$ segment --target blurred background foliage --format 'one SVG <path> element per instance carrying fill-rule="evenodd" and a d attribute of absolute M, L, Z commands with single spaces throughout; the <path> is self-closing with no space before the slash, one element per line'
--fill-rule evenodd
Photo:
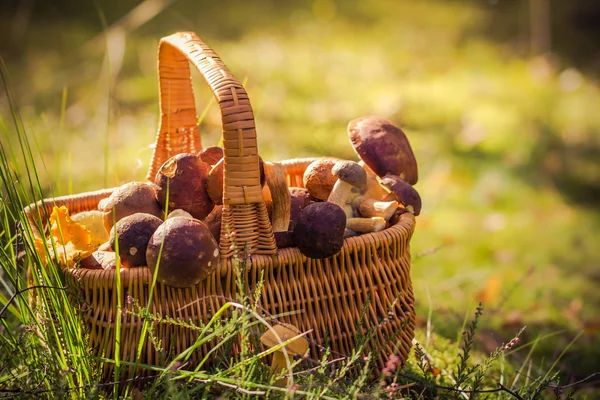
<path fill-rule="evenodd" d="M 482 344 L 490 348 L 509 339 L 526 324 L 525 340 L 551 335 L 534 345 L 546 362 L 555 358 L 578 333 L 582 333 L 560 364 L 578 377 L 600 370 L 600 290 L 600 125 L 598 71 L 600 64 L 600 2 L 595 1 L 531 0 L 516 1 L 300 0 L 216 1 L 176 0 L 66 1 L 4 0 L 0 6 L 0 54 L 10 74 L 8 82 L 29 133 L 37 142 L 46 196 L 77 193 L 144 179 L 158 122 L 156 48 L 160 38 L 176 31 L 193 30 L 213 47 L 238 78 L 246 82 L 256 116 L 261 156 L 269 160 L 325 155 L 356 159 L 345 132 L 348 121 L 364 115 L 381 115 L 403 127 L 419 161 L 420 179 L 416 187 L 423 199 L 423 208 L 412 243 L 413 263 L 412 275 L 421 325 L 453 338 L 478 301 L 483 301 L 486 311 Z M 218 144 L 221 118 L 209 91 L 196 73 L 194 83 L 199 115 L 206 112 L 201 124 L 203 145 Z M 11 144 L 10 114 L 5 92 L 0 93 L 0 108 L 4 130 L 1 140 Z"/>

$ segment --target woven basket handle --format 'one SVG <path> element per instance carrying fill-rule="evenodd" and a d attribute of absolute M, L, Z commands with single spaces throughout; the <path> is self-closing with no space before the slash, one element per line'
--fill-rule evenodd
<path fill-rule="evenodd" d="M 147 179 L 153 181 L 157 171 L 170 157 L 183 152 L 196 154 L 201 148 L 200 138 L 194 97 L 191 79 L 190 63 L 198 70 L 210 87 L 218 103 L 222 118 L 224 158 L 224 174 L 223 201 L 224 206 L 223 222 L 227 221 L 229 229 L 241 232 L 238 245 L 244 245 L 250 253 L 256 251 L 260 254 L 274 254 L 276 250 L 273 235 L 264 204 L 260 179 L 259 161 L 254 116 L 247 93 L 241 83 L 234 77 L 215 52 L 210 48 L 193 32 L 180 32 L 161 39 L 159 46 L 158 63 L 159 87 L 161 118 Z M 230 240 L 221 241 L 222 250 Z M 257 226 L 248 226 L 254 224 L 252 220 L 259 221 Z M 248 214 L 254 215 L 249 222 Z M 226 257 L 228 253 L 222 252 L 222 256 Z M 222 231 L 222 239 L 226 234 Z"/>
<path fill-rule="evenodd" d="M 234 77 L 215 52 L 192 32 L 181 32 L 164 38 L 160 41 L 158 58 L 161 119 L 147 179 L 153 181 L 157 171 L 167 159 L 181 152 L 197 153 L 201 147 L 189 62 L 193 64 L 209 85 L 219 105 L 222 117 L 224 158 L 224 204 L 249 204 L 263 201 L 259 167 L 257 143 L 254 116 L 246 91 L 238 80 Z"/>

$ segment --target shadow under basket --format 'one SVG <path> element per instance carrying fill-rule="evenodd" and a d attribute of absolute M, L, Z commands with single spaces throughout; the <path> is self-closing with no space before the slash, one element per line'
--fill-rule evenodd
<path fill-rule="evenodd" d="M 177 320 L 186 323 L 150 322 L 152 333 L 163 349 L 158 351 L 146 335 L 138 363 L 163 366 L 198 340 L 199 331 L 183 326 L 206 324 L 221 306 L 237 297 L 239 275 L 245 292 L 250 293 L 262 282 L 259 304 L 264 313 L 275 317 L 277 322 L 290 323 L 302 332 L 311 331 L 307 336 L 311 358 L 321 360 L 325 345 L 331 349 L 333 358 L 350 354 L 357 348 L 357 338 L 366 338 L 365 352 L 372 352 L 377 365 L 383 366 L 389 355 L 394 354 L 404 362 L 411 348 L 415 323 L 414 298 L 411 281 L 409 244 L 415 227 L 415 217 L 409 213 L 402 214 L 395 224 L 381 231 L 348 238 L 338 254 L 323 260 L 307 258 L 296 247 L 277 249 L 262 195 L 254 118 L 245 89 L 230 73 L 216 54 L 192 32 L 175 34 L 162 39 L 159 46 L 159 84 L 161 103 L 161 122 L 148 176 L 152 181 L 160 165 L 177 153 L 197 153 L 201 148 L 189 67 L 190 63 L 196 67 L 212 89 L 220 108 L 223 122 L 224 172 L 224 203 L 220 245 L 221 261 L 216 271 L 205 280 L 189 288 L 179 289 L 157 283 L 149 299 L 152 274 L 148 267 L 115 270 L 63 269 L 66 284 L 77 289 L 77 295 L 72 297 L 72 305 L 80 309 L 89 334 L 89 344 L 93 354 L 111 359 L 115 357 L 116 325 L 119 318 L 121 322 L 119 359 L 134 363 L 144 321 L 139 312 L 151 302 L 150 312 L 160 318 Z M 44 200 L 25 209 L 36 237 L 44 236 L 36 230 L 35 217 L 50 214 L 54 206 L 66 206 L 71 214 L 96 209 L 100 200 L 109 196 L 114 188 Z M 289 186 L 301 187 L 304 170 L 313 159 L 282 160 Z M 202 346 L 190 356 L 190 365 L 197 365 L 215 344 L 210 343 Z M 105 380 L 113 380 L 113 363 L 104 363 L 103 375 Z M 122 377 L 131 377 L 132 367 L 121 366 Z M 137 375 L 152 375 L 154 371 L 138 369 Z M 33 212 L 39 206 L 47 212 Z M 123 309 L 117 313 L 119 298 Z M 120 290 L 116 284 L 120 273 Z"/>

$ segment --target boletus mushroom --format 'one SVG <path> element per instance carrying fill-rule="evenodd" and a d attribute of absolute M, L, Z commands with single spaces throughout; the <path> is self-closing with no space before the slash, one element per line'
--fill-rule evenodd
<path fill-rule="evenodd" d="M 402 130 L 389 121 L 379 117 L 368 116 L 352 120 L 348 126 L 348 135 L 356 153 L 378 176 L 382 177 L 389 173 L 397 176 L 405 180 L 413 186 L 418 180 L 418 173 L 417 164 L 410 143 Z"/>
<path fill-rule="evenodd" d="M 110 236 L 110 247 L 116 251 L 117 249 L 123 265 L 128 268 L 140 267 L 146 265 L 146 252 L 149 240 L 153 234 L 163 221 L 159 218 L 150 214 L 144 213 L 137 213 L 121 219 L 112 229 Z"/>
<path fill-rule="evenodd" d="M 338 178 L 333 187 L 327 199 L 327 201 L 343 207 L 347 200 L 352 188 L 356 188 L 360 190 L 365 190 L 367 178 L 365 170 L 357 163 L 349 160 L 340 160 L 334 164 L 331 173 Z"/>
<path fill-rule="evenodd" d="M 273 330 L 269 329 L 260 337 L 261 343 L 268 348 L 272 348 L 280 345 L 281 347 L 273 353 L 270 371 L 273 376 L 279 375 L 287 366 L 286 358 L 284 352 L 284 348 L 292 364 L 291 358 L 295 356 L 302 356 L 308 351 L 308 342 L 306 338 L 302 337 L 299 330 L 291 324 L 279 324 L 272 327 Z M 275 385 L 280 386 L 285 384 L 286 380 L 284 377 L 275 382 Z M 295 339 L 286 344 L 285 343 L 291 339 Z"/>
<path fill-rule="evenodd" d="M 153 273 L 158 268 L 157 277 L 158 281 L 166 285 L 179 288 L 189 287 L 207 278 L 216 268 L 219 262 L 219 251 L 217 243 L 207 226 L 199 220 L 182 217 L 175 217 L 166 220 L 159 226 L 150 239 L 146 252 L 147 263 Z"/>
<path fill-rule="evenodd" d="M 204 162 L 208 164 L 210 167 L 214 166 L 217 162 L 223 158 L 223 149 L 218 146 L 212 146 L 205 148 L 198 153 L 198 157 Z"/>
<path fill-rule="evenodd" d="M 381 180 L 384 185 L 389 188 L 399 202 L 405 206 L 406 210 L 417 216 L 420 214 L 422 204 L 420 196 L 414 187 L 406 181 L 395 175 L 387 174 Z"/>
<path fill-rule="evenodd" d="M 214 204 L 209 198 L 206 187 L 207 183 L 209 166 L 194 154 L 185 153 L 181 153 L 172 157 L 165 162 L 158 171 L 155 178 L 155 183 L 158 187 L 157 192 L 157 198 L 163 210 L 181 209 L 191 214 L 194 218 L 203 219 L 212 211 Z"/>
<path fill-rule="evenodd" d="M 343 241 L 344 231 L 346 227 L 346 215 L 340 206 L 328 202 L 315 202 L 303 209 L 301 216 L 294 229 L 293 234 L 293 238 L 294 242 L 302 253 L 308 257 L 316 259 L 322 259 L 330 257 L 338 253 L 341 249 L 343 245 Z"/>
<path fill-rule="evenodd" d="M 339 160 L 325 157 L 323 157 L 314 161 L 306 167 L 303 177 L 303 182 L 310 195 L 319 200 L 323 201 L 327 200 L 338 178 L 332 173 L 333 166 Z"/>
<path fill-rule="evenodd" d="M 312 203 L 310 194 L 305 188 L 295 187 L 289 187 L 288 190 L 290 194 L 290 222 L 288 228 L 292 230 L 300 218 L 303 209 Z"/>
<path fill-rule="evenodd" d="M 131 182 L 121 186 L 113 191 L 109 197 L 104 199 L 99 202 L 98 207 L 103 214 L 103 223 L 108 234 L 111 230 L 114 223 L 127 216 L 137 213 L 147 213 L 162 218 L 163 213 L 157 200 L 156 187 L 151 184 L 139 182 Z"/>

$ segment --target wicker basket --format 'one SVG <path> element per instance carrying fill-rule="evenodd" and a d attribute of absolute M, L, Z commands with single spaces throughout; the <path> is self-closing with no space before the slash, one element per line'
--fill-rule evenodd
<path fill-rule="evenodd" d="M 296 248 L 277 249 L 259 182 L 258 153 L 254 118 L 247 93 L 214 52 L 193 33 L 177 33 L 161 40 L 159 47 L 159 80 L 161 120 L 147 178 L 152 181 L 157 170 L 169 157 L 182 152 L 197 153 L 201 148 L 189 64 L 194 65 L 208 83 L 218 102 L 222 116 L 225 165 L 224 178 L 224 205 L 220 245 L 221 263 L 217 270 L 206 280 L 190 288 L 178 289 L 158 284 L 154 291 L 151 308 L 153 313 L 194 323 L 207 322 L 226 301 L 236 298 L 235 249 L 245 248 L 247 264 L 242 276 L 245 288 L 251 290 L 264 279 L 260 305 L 271 315 L 283 315 L 277 320 L 290 323 L 303 331 L 313 330 L 309 336 L 311 358 L 319 359 L 322 355 L 322 345 L 327 344 L 334 353 L 350 354 L 356 345 L 355 338 L 373 328 L 375 333 L 367 343 L 367 350 L 375 351 L 375 358 L 381 366 L 392 352 L 405 361 L 410 349 L 414 330 L 414 300 L 410 275 L 409 243 L 416 223 L 411 213 L 402 214 L 396 224 L 382 231 L 345 239 L 342 250 L 331 258 L 320 260 L 307 258 Z M 127 312 L 117 313 L 117 295 L 126 310 L 133 310 L 128 298 L 135 299 L 143 308 L 147 305 L 152 276 L 148 267 L 127 269 L 120 277 L 122 291 L 117 291 L 116 270 L 64 269 L 67 284 L 78 288 L 88 306 L 84 308 L 83 318 L 89 330 L 93 354 L 113 358 L 116 320 L 121 317 L 121 360 L 133 361 L 141 333 L 142 319 Z M 113 188 L 50 199 L 28 206 L 26 211 L 35 235 L 41 237 L 34 222 L 35 215 L 49 215 L 53 206 L 66 205 L 72 214 L 97 208 L 98 202 L 111 194 Z M 167 358 L 182 352 L 196 341 L 198 334 L 179 325 L 160 323 L 155 326 L 155 333 L 168 350 Z M 289 186 L 302 186 L 302 175 L 311 158 L 283 161 Z M 156 366 L 165 362 L 147 338 L 139 362 Z M 192 355 L 191 362 L 198 362 L 210 349 L 208 344 Z M 113 364 L 105 364 L 104 377 L 111 377 Z M 45 208 L 47 213 L 31 212 L 38 206 Z M 234 235 L 226 235 L 227 226 Z M 132 372 L 124 367 L 123 374 Z"/>

